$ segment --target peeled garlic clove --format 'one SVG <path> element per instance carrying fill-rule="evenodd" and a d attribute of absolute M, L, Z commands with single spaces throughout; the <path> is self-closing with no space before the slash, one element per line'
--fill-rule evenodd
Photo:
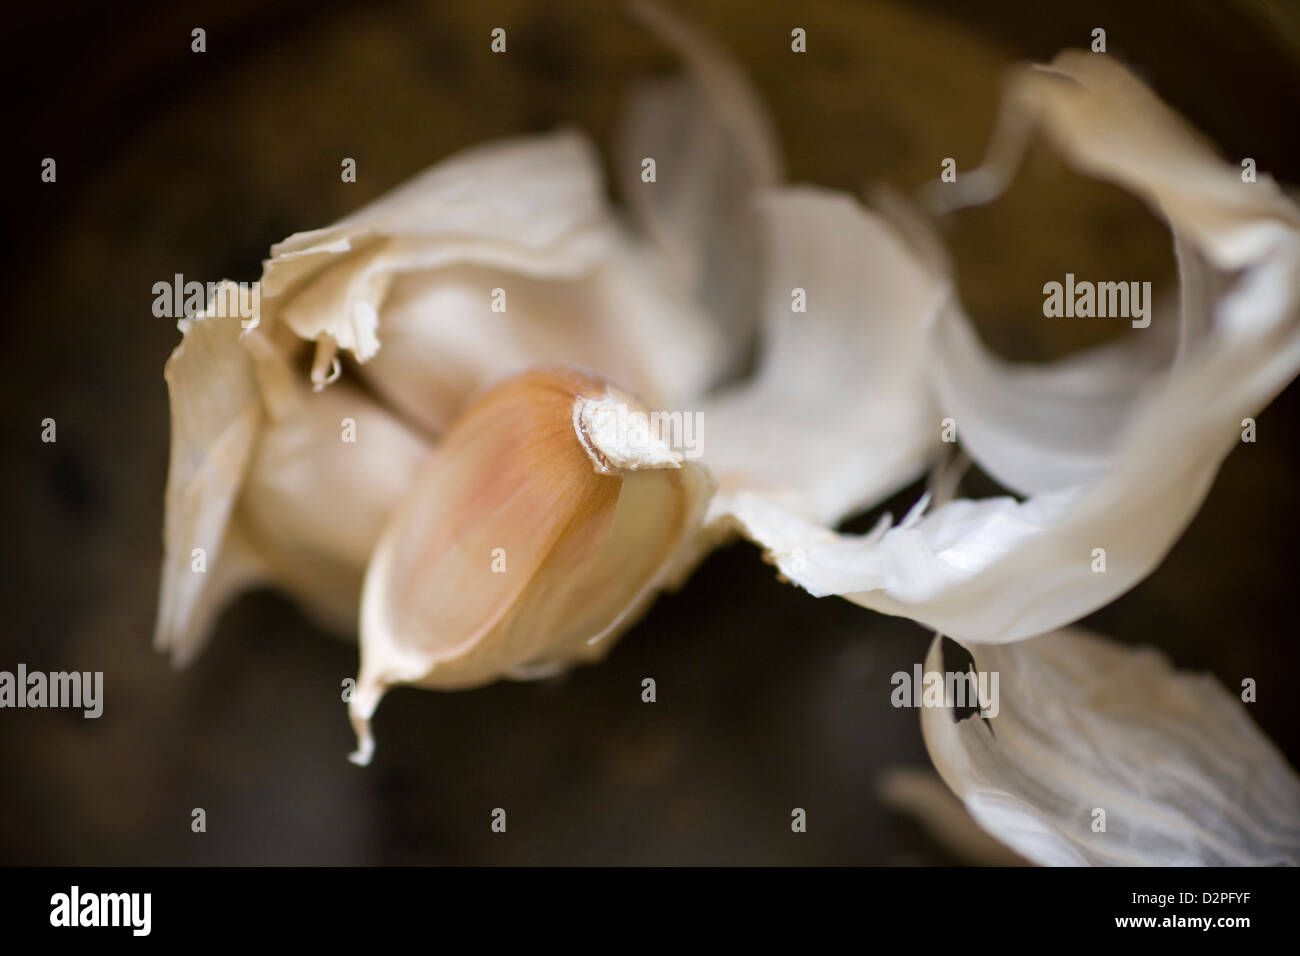
<path fill-rule="evenodd" d="M 387 687 L 404 683 L 438 690 L 471 687 L 510 675 L 535 674 L 604 655 L 615 632 L 629 625 L 658 591 L 678 555 L 691 548 L 714 486 L 706 468 L 680 455 L 646 428 L 648 413 L 630 396 L 594 377 L 564 369 L 528 372 L 506 381 L 475 402 L 443 438 L 377 542 L 364 584 L 361 613 L 362 667 L 349 711 L 360 742 L 352 761 L 367 764 L 374 747 L 368 722 Z"/>

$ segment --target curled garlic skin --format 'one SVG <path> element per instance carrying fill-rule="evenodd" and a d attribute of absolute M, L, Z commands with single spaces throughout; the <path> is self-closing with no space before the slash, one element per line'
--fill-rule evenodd
<path fill-rule="evenodd" d="M 655 436 L 617 424 L 642 421 L 646 410 L 631 396 L 599 378 L 567 369 L 530 371 L 507 380 L 480 397 L 441 440 L 378 539 L 367 570 L 361 609 L 362 665 L 349 710 L 360 743 L 352 761 L 367 764 L 374 749 L 369 720 L 387 687 L 404 684 L 436 689 L 471 688 L 510 674 L 529 676 L 604 656 L 614 634 L 628 625 L 662 587 L 680 555 L 693 548 L 714 484 L 705 467 L 678 454 Z"/>

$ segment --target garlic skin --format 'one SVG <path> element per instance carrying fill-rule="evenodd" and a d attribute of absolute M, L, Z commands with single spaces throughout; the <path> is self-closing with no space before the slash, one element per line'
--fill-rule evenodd
<path fill-rule="evenodd" d="M 1037 129 L 1079 171 L 1107 179 L 1141 197 L 1171 229 L 1179 268 L 1179 307 L 1151 327 L 1053 364 L 1014 366 L 988 353 L 955 298 L 939 314 L 925 343 L 926 368 L 943 411 L 959 424 L 961 445 L 986 472 L 1024 497 L 957 498 L 923 513 L 916 522 L 863 536 L 840 534 L 762 488 L 747 488 L 721 502 L 746 535 L 765 548 L 787 577 L 816 596 L 835 594 L 882 613 L 906 616 L 961 643 L 1001 643 L 1034 638 L 1067 626 L 1131 589 L 1155 569 L 1200 508 L 1225 457 L 1241 444 L 1241 427 L 1300 373 L 1300 208 L 1270 179 L 1248 183 L 1117 59 L 1066 50 L 1046 68 L 1025 68 L 1013 74 L 986 170 L 941 193 L 952 208 L 996 198 L 988 183 L 1007 184 L 1032 131 Z M 711 462 L 725 490 L 727 477 L 712 443 Z"/>
<path fill-rule="evenodd" d="M 959 424 L 962 449 L 987 473 L 1022 496 L 922 498 L 898 526 L 886 519 L 867 535 L 839 533 L 777 484 L 728 489 L 730 476 L 711 442 L 711 463 L 724 490 L 716 504 L 765 550 L 787 578 L 817 596 L 836 594 L 872 610 L 907 617 L 967 647 L 978 670 L 1002 673 L 1001 713 L 985 720 L 959 720 L 944 708 L 921 711 L 926 745 L 941 775 L 980 826 L 1032 862 L 1047 865 L 1300 865 L 1300 778 L 1254 725 L 1240 698 L 1215 680 L 1175 671 L 1159 654 L 1126 646 L 1068 626 L 1135 586 L 1157 566 L 1198 511 L 1225 457 L 1242 444 L 1242 427 L 1300 374 L 1300 207 L 1270 178 L 1248 183 L 1116 58 L 1068 50 L 1046 67 L 1023 67 L 1013 75 L 985 165 L 929 193 L 932 207 L 940 211 L 990 201 L 1009 183 L 1033 131 L 1039 131 L 1076 170 L 1111 182 L 1141 197 L 1171 230 L 1180 275 L 1177 307 L 1118 341 L 1052 363 L 1013 365 L 988 352 L 955 297 L 940 311 L 923 343 L 926 370 L 942 412 Z M 1113 811 L 1103 834 L 1089 826 L 1104 793 Z M 942 669 L 937 639 L 927 669 Z M 925 260 L 943 276 L 942 255 Z M 718 435 L 735 434 L 714 416 Z"/>
<path fill-rule="evenodd" d="M 531 367 L 570 362 L 601 370 L 658 404 L 675 407 L 715 382 L 729 345 L 681 283 L 610 208 L 598 153 L 585 136 L 573 129 L 485 144 L 454 154 L 328 228 L 294 234 L 273 247 L 264 270 L 259 329 L 283 328 L 316 347 L 312 384 L 324 387 L 336 357 L 347 352 L 382 399 L 433 438 L 447 430 L 477 392 Z M 667 339 L 678 344 L 671 350 L 648 347 Z"/>
<path fill-rule="evenodd" d="M 165 500 L 164 546 L 154 644 L 179 665 L 188 661 L 202 644 L 218 611 L 231 596 L 258 578 L 258 562 L 244 557 L 248 552 L 227 529 L 266 413 L 259 396 L 257 367 L 250 353 L 240 345 L 240 320 L 204 313 L 177 323 L 183 338 L 168 360 L 164 374 L 171 402 L 170 462 Z"/>
<path fill-rule="evenodd" d="M 970 645 L 976 671 L 1002 673 L 1005 688 L 996 717 L 960 721 L 946 708 L 921 709 L 922 733 L 936 769 L 978 824 L 1024 858 L 1039 865 L 1278 866 L 1300 863 L 1300 779 L 1254 722 L 1236 693 L 1212 675 L 1177 670 L 1156 647 L 1123 645 L 1082 628 L 1071 627 L 1023 642 Z M 936 637 L 925 660 L 928 671 L 943 669 L 942 640 Z M 1099 834 L 1091 826 L 1097 806 L 1110 809 L 1107 829 Z"/>
<path fill-rule="evenodd" d="M 168 481 L 159 607 L 154 643 L 180 667 L 197 655 L 223 606 L 240 591 L 267 584 L 286 590 L 314 620 L 347 636 L 353 632 L 366 559 L 389 513 L 399 504 L 429 447 L 425 439 L 356 386 L 343 381 L 318 394 L 296 375 L 291 359 L 302 346 L 294 337 L 242 329 L 240 319 L 207 312 L 179 323 L 184 338 L 167 363 L 166 376 L 172 403 L 172 449 Z M 351 422 L 351 441 L 345 439 L 344 422 Z"/>
<path fill-rule="evenodd" d="M 360 743 L 351 760 L 365 765 L 374 750 L 369 721 L 386 688 L 405 683 L 433 690 L 480 686 L 504 675 L 532 676 L 604 656 L 615 634 L 632 622 L 664 585 L 680 554 L 692 549 L 715 484 L 703 465 L 687 460 L 653 436 L 620 433 L 609 425 L 617 408 L 646 411 L 633 397 L 600 379 L 567 369 L 529 371 L 506 381 L 478 399 L 442 439 L 381 534 L 367 571 L 361 606 L 362 665 L 349 712 Z"/>

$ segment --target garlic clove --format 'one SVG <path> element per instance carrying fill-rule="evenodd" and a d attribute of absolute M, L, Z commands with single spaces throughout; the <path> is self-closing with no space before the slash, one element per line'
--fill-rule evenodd
<path fill-rule="evenodd" d="M 356 386 L 341 381 L 319 395 L 296 379 L 291 357 L 303 344 L 286 330 L 242 329 L 242 319 L 206 312 L 179 323 L 184 337 L 165 367 L 172 412 L 172 442 L 164 527 L 164 557 L 155 642 L 178 666 L 187 663 L 202 647 L 218 614 L 235 594 L 263 583 L 283 587 L 321 624 L 349 633 L 354 630 L 365 566 L 385 519 L 403 497 L 428 448 L 424 439 Z"/>
<path fill-rule="evenodd" d="M 385 522 L 404 497 L 430 448 L 423 438 L 355 385 L 343 380 L 317 393 L 295 382 L 295 398 L 278 417 L 268 420 L 258 438 L 234 517 L 259 556 L 270 582 L 291 594 L 316 621 L 350 637 L 354 633 L 365 567 Z"/>
<path fill-rule="evenodd" d="M 373 749 L 369 720 L 387 687 L 405 683 L 437 690 L 470 687 L 519 673 L 542 672 L 604 655 L 616 632 L 630 624 L 661 586 L 677 555 L 692 544 L 714 485 L 704 467 L 681 456 L 652 435 L 647 442 L 610 429 L 608 420 L 621 412 L 645 412 L 631 396 L 589 375 L 564 369 L 527 372 L 506 381 L 480 398 L 451 429 L 417 476 L 407 498 L 380 535 L 366 576 L 361 609 L 362 666 L 349 711 L 360 742 L 353 762 L 367 763 Z"/>

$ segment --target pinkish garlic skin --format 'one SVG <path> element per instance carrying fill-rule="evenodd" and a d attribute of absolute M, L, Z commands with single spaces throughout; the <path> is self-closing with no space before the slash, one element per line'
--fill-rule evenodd
<path fill-rule="evenodd" d="M 506 677 L 539 676 L 603 656 L 613 641 L 607 639 L 629 626 L 657 594 L 681 552 L 692 549 L 715 485 L 701 464 L 689 462 L 651 432 L 647 411 L 622 391 L 597 378 L 566 369 L 527 372 L 507 380 L 478 399 L 444 437 L 379 538 L 366 574 L 361 613 L 362 667 L 349 709 L 359 742 L 352 762 L 366 764 L 374 751 L 370 720 L 386 688 L 404 683 L 431 689 L 469 689 Z"/>

